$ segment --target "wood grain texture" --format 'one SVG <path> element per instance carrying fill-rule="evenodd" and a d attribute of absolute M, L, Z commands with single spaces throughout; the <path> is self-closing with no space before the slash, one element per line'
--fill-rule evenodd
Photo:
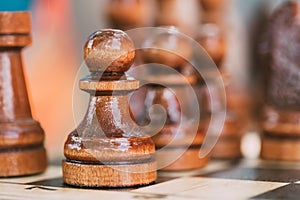
<path fill-rule="evenodd" d="M 5 152 L 0 152 L 0 177 L 6 177 L 35 174 L 45 171 L 47 164 L 46 150 L 42 147 L 36 147 L 38 148 L 34 148 L 26 150 L 18 149 Z"/>
<path fill-rule="evenodd" d="M 30 20 L 31 14 L 28 12 L 1 12 L 0 15 L 0 33 L 3 34 L 29 34 L 31 31 L 31 25 Z"/>
<path fill-rule="evenodd" d="M 264 159 L 273 160 L 294 161 L 300 161 L 300 139 L 298 138 L 285 137 L 281 137 L 263 136 L 262 140 L 261 153 L 261 157 Z"/>
<path fill-rule="evenodd" d="M 94 165 L 74 163 L 63 161 L 62 170 L 63 168 L 63 178 L 64 182 L 68 184 L 77 186 L 94 187 L 126 187 L 140 185 L 144 185 L 149 184 L 155 182 L 156 178 L 156 162 L 145 163 L 132 165 Z"/>
<path fill-rule="evenodd" d="M 99 91 L 124 91 L 135 90 L 139 88 L 139 81 L 137 80 L 123 80 L 105 81 L 97 81 L 85 80 L 81 80 L 80 83 L 80 89 L 84 90 Z"/>
<path fill-rule="evenodd" d="M 32 118 L 31 111 L 28 98 L 23 69 L 22 52 L 22 48 L 31 43 L 30 28 L 30 12 L 0 12 L 0 98 L 0 176 L 20 176 L 39 173 L 46 169 L 47 161 L 46 152 L 43 146 L 44 136 L 44 132 L 39 123 Z"/>
<path fill-rule="evenodd" d="M 155 146 L 150 137 L 146 135 L 136 123 L 132 117 L 128 100 L 128 93 L 139 88 L 139 81 L 126 76 L 125 72 L 130 68 L 134 60 L 135 53 L 133 42 L 126 33 L 120 30 L 108 29 L 103 29 L 92 34 L 86 43 L 84 49 L 84 59 L 91 73 L 80 81 L 80 88 L 90 94 L 90 99 L 87 111 L 82 121 L 74 131 L 69 134 L 64 146 L 64 154 L 66 158 L 62 165 L 63 169 L 63 179 L 66 184 L 85 187 L 124 187 L 150 184 L 156 180 L 156 163 L 154 159 Z"/>

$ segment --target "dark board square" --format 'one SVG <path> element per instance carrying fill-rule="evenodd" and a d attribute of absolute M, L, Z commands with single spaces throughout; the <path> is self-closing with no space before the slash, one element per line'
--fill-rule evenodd
<path fill-rule="evenodd" d="M 26 183 L 28 185 L 46 186 L 55 187 L 64 187 L 63 181 L 61 177 L 56 178 L 48 179 L 32 182 Z"/>
<path fill-rule="evenodd" d="M 251 168 L 244 168 L 236 167 L 226 170 L 224 170 L 207 174 L 203 175 L 205 177 L 224 178 L 228 179 L 249 180 L 259 181 L 288 182 L 295 182 L 300 180 L 300 170 L 290 169 L 273 169 Z"/>
<path fill-rule="evenodd" d="M 252 199 L 270 199 L 275 200 L 275 199 L 294 200 L 299 200 L 300 198 L 300 184 L 295 184 L 293 183 L 267 192 L 256 196 L 251 198 Z"/>
<path fill-rule="evenodd" d="M 32 182 L 26 183 L 26 185 L 30 185 L 31 186 L 25 189 L 29 189 L 28 190 L 37 188 L 47 190 L 56 190 L 48 187 L 64 187 L 82 189 L 100 189 L 98 188 L 79 187 L 76 187 L 64 184 L 61 176 L 57 178 L 48 179 Z M 116 191 L 114 190 L 121 191 L 129 191 L 133 189 L 137 189 L 139 188 L 149 186 L 147 185 L 143 185 L 141 186 L 130 187 L 120 188 L 100 188 L 102 189 L 111 190 Z M 174 178 L 165 177 L 161 177 L 159 176 L 154 184 L 165 182 L 173 179 Z"/>

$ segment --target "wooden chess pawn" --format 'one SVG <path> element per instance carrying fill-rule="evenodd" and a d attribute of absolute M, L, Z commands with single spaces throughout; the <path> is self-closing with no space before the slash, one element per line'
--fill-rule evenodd
<path fill-rule="evenodd" d="M 146 26 L 150 22 L 151 12 L 150 7 L 151 9 L 151 1 L 145 0 L 110 0 L 107 9 L 107 16 L 109 20 L 112 27 L 124 30 Z"/>
<path fill-rule="evenodd" d="M 226 54 L 227 48 L 226 41 L 223 33 L 220 27 L 216 24 L 210 23 L 200 25 L 198 36 L 196 39 L 212 58 L 216 65 L 221 71 L 223 77 L 226 95 L 226 116 L 223 128 L 220 136 L 217 143 L 214 148 L 212 153 L 212 157 L 217 158 L 225 158 L 232 159 L 241 157 L 241 140 L 242 134 L 245 129 L 245 124 L 243 118 L 244 118 L 239 111 L 237 105 L 242 106 L 245 100 L 245 99 L 240 97 L 233 89 L 232 81 L 229 74 L 226 73 L 222 66 L 224 58 Z M 202 99 L 204 95 L 207 99 L 203 101 L 205 105 L 201 107 L 210 108 L 215 105 L 222 104 L 224 103 L 219 101 L 218 103 L 219 99 L 210 99 L 210 95 L 208 92 L 207 88 L 202 89 Z M 211 109 L 209 109 L 202 115 L 211 115 Z M 211 92 L 217 92 L 212 88 Z M 211 95 L 216 97 L 217 95 Z"/>
<path fill-rule="evenodd" d="M 224 33 L 220 27 L 216 24 L 210 23 L 205 23 L 200 25 L 197 35 L 196 39 L 207 52 L 211 57 L 217 66 L 219 68 L 223 67 L 221 65 L 225 56 L 227 50 L 227 46 L 226 39 Z"/>
<path fill-rule="evenodd" d="M 147 92 L 145 100 L 145 110 L 149 111 L 151 106 L 157 104 L 161 105 L 166 111 L 166 121 L 162 129 L 157 133 L 152 136 L 154 142 L 157 150 L 157 160 L 160 170 L 170 171 L 187 170 L 201 168 L 207 164 L 210 156 L 209 155 L 203 158 L 199 158 L 199 154 L 205 135 L 202 129 L 199 128 L 199 122 L 193 122 L 195 116 L 186 111 L 190 109 L 193 104 L 189 102 L 189 98 L 185 98 L 185 101 L 180 102 L 178 98 L 186 97 L 190 95 L 187 88 L 196 84 L 197 78 L 195 74 L 184 74 L 185 68 L 190 67 L 187 61 L 193 53 L 190 45 L 185 39 L 180 37 L 176 28 L 170 26 L 169 31 L 154 36 L 145 41 L 146 45 L 154 46 L 154 49 L 146 48 L 142 53 L 145 63 L 151 63 L 162 64 L 178 71 L 185 77 L 186 82 L 181 81 L 180 77 L 167 73 L 165 74 L 159 71 L 155 71 L 146 78 L 149 83 L 147 86 Z M 181 155 L 169 163 L 165 162 L 170 158 L 176 157 L 182 149 Z M 156 64 L 151 64 L 153 68 Z M 169 43 L 170 39 L 173 43 Z"/>
<path fill-rule="evenodd" d="M 202 19 L 202 23 L 215 23 L 219 25 L 220 25 L 224 24 L 222 23 L 224 19 L 223 14 L 224 16 L 224 9 L 226 6 L 227 0 L 199 0 L 199 2 L 204 11 L 202 15 L 201 14 Z"/>
<path fill-rule="evenodd" d="M 46 152 L 43 145 L 44 139 L 44 132 L 39 123 L 32 118 L 25 82 L 24 78 L 22 57 L 21 52 L 22 48 L 31 43 L 30 28 L 30 13 L 26 12 L 0 12 L 0 70 L 0 175 L 1 177 L 26 175 L 40 173 L 46 169 L 47 163 Z"/>
<path fill-rule="evenodd" d="M 231 80 L 223 78 L 225 83 L 226 103 L 226 113 L 225 120 L 221 134 L 213 150 L 212 155 L 213 158 L 230 159 L 234 159 L 242 157 L 241 146 L 241 141 L 243 134 L 246 130 L 247 126 L 245 115 L 243 112 L 243 107 L 247 103 L 247 99 L 242 95 L 235 91 L 235 86 L 231 84 Z M 211 107 L 216 103 L 211 103 Z M 212 101 L 216 101 L 214 98 Z"/>
<path fill-rule="evenodd" d="M 205 11 L 211 11 L 222 10 L 222 9 L 225 5 L 227 2 L 227 0 L 199 0 L 199 1 L 201 5 Z"/>
<path fill-rule="evenodd" d="M 83 120 L 79 125 L 68 137 L 64 147 L 64 153 L 66 158 L 63 162 L 63 179 L 65 183 L 76 186 L 97 187 L 123 187 L 150 184 L 156 180 L 156 163 L 154 159 L 155 147 L 150 137 L 141 132 L 133 120 L 132 121 L 128 100 L 128 93 L 139 88 L 139 81 L 126 77 L 125 73 L 131 66 L 134 60 L 135 55 L 135 51 L 133 43 L 126 33 L 118 30 L 107 29 L 96 32 L 90 36 L 84 47 L 84 58 L 91 74 L 80 81 L 80 88 L 90 94 L 90 100 L 87 112 Z"/>
<path fill-rule="evenodd" d="M 300 33 L 300 4 L 296 1 L 290 1 L 282 4 L 272 15 L 268 23 L 267 36 L 264 42 L 264 52 L 261 52 L 266 65 L 264 67 L 266 70 L 266 103 L 262 112 L 262 138 L 261 157 L 265 159 L 279 160 L 296 161 L 300 161 L 300 92 L 299 88 L 300 72 L 300 68 L 298 52 L 300 52 L 300 45 L 298 37 Z"/>
<path fill-rule="evenodd" d="M 156 13 L 155 24 L 157 26 L 175 26 L 180 29 L 180 31 L 190 36 L 194 36 L 195 28 L 197 24 L 198 20 L 198 11 L 196 7 L 194 5 L 195 1 L 190 1 L 168 0 L 156 0 L 157 14 Z"/>

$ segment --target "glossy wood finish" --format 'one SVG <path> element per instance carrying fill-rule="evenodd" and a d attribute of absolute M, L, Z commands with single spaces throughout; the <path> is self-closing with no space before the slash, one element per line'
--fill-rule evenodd
<path fill-rule="evenodd" d="M 32 174 L 43 172 L 46 168 L 47 163 L 46 152 L 43 146 L 44 136 L 44 132 L 39 123 L 32 118 L 27 92 L 24 76 L 21 51 L 23 47 L 31 43 L 30 30 L 30 14 L 27 12 L 4 12 L 0 14 L 0 72 L 0 176 L 16 176 Z"/>
<path fill-rule="evenodd" d="M 145 135 L 137 125 L 132 118 L 127 95 L 131 91 L 136 90 L 139 86 L 139 82 L 126 77 L 124 73 L 130 68 L 134 58 L 135 53 L 133 44 L 130 38 L 123 31 L 108 29 L 104 29 L 93 34 L 86 43 L 84 51 L 85 60 L 91 74 L 80 81 L 80 88 L 85 91 L 90 93 L 90 102 L 85 117 L 75 130 L 69 135 L 64 147 L 64 152 L 66 159 L 63 163 L 63 179 L 65 183 L 76 186 L 97 187 L 121 187 L 150 184 L 156 180 L 156 163 L 154 158 L 155 148 L 154 144 L 149 136 Z"/>

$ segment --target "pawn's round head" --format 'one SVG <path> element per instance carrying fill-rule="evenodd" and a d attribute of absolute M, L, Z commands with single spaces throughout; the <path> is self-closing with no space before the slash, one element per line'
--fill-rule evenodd
<path fill-rule="evenodd" d="M 132 41 L 126 33 L 120 30 L 110 29 L 102 29 L 104 30 L 97 31 L 90 36 L 84 47 L 84 56 L 85 62 L 91 72 L 97 71 L 100 72 L 113 72 L 122 73 L 128 70 L 131 66 L 134 60 L 135 54 L 135 49 L 134 45 Z"/>
<path fill-rule="evenodd" d="M 144 49 L 142 53 L 143 58 L 145 62 L 156 63 L 162 64 L 171 67 L 175 68 L 179 68 L 186 65 L 188 60 L 192 54 L 192 48 L 188 40 L 185 39 L 176 27 L 164 27 L 161 32 L 153 35 L 146 40 L 143 45 Z"/>

